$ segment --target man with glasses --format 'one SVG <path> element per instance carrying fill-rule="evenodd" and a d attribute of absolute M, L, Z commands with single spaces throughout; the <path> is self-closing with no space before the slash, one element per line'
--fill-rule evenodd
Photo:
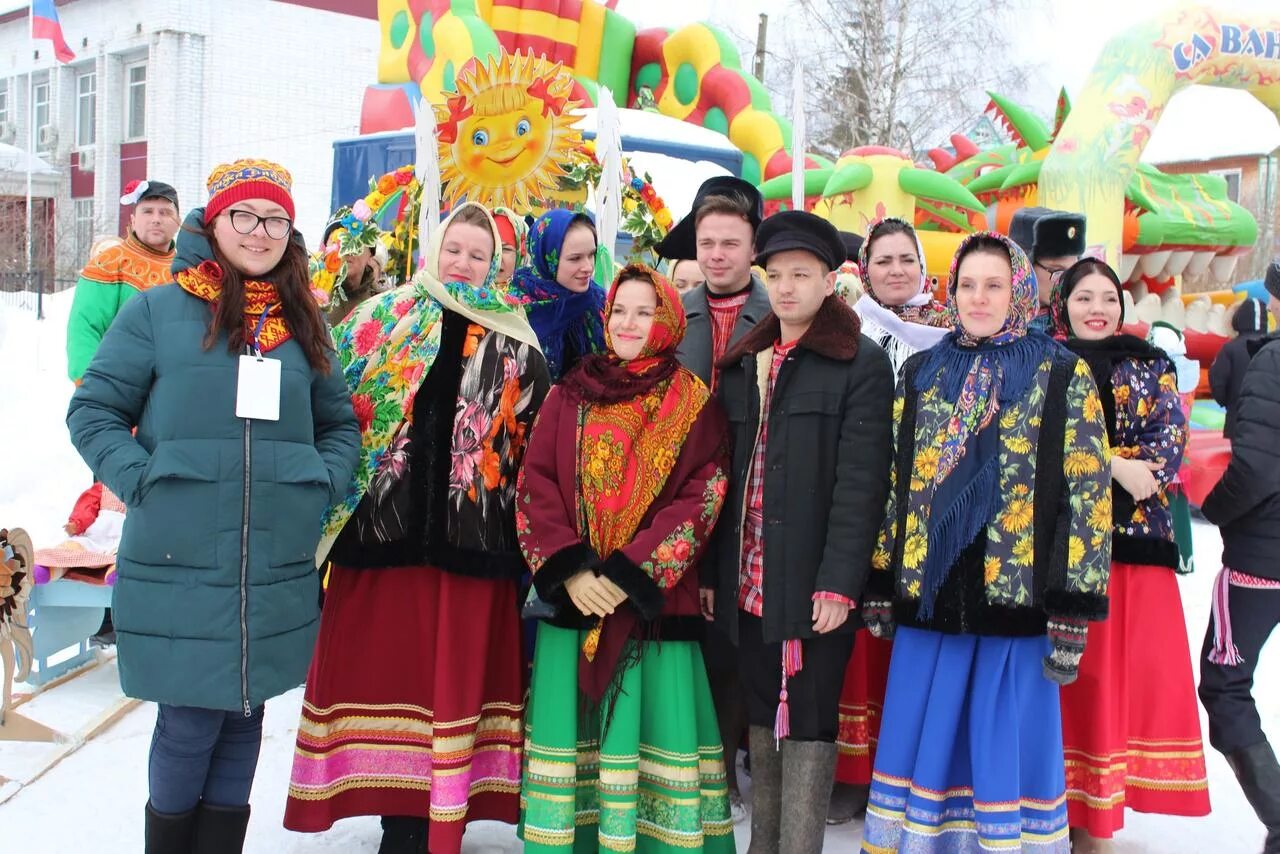
<path fill-rule="evenodd" d="M 131 181 L 120 201 L 121 205 L 132 206 L 127 237 L 104 248 L 90 259 L 83 270 L 76 287 L 67 332 L 67 357 L 69 378 L 77 385 L 107 330 L 125 302 L 135 294 L 154 286 L 172 281 L 170 268 L 175 252 L 174 238 L 180 225 L 178 197 L 174 187 L 158 181 Z"/>
<path fill-rule="evenodd" d="M 1031 326 L 1045 332 L 1049 327 L 1049 305 L 1053 288 L 1064 272 L 1085 253 L 1085 216 L 1081 214 L 1053 210 L 1041 207 L 1019 209 L 1013 216 L 1009 230 L 1009 237 L 1022 248 L 1032 262 L 1037 281 L 1039 310 Z"/>

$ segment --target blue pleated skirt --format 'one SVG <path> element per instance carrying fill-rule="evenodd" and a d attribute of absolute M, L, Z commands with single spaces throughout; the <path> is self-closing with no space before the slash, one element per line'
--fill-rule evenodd
<path fill-rule="evenodd" d="M 864 853 L 1025 851 L 1069 854 L 1059 687 L 1043 677 L 1042 660 L 1050 648 L 1046 637 L 1014 638 L 957 635 L 900 627 L 895 637 L 878 751 L 875 763 L 863 845 Z"/>

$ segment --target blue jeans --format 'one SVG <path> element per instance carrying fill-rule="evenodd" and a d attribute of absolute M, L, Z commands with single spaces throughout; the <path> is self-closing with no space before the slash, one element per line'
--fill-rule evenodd
<path fill-rule="evenodd" d="M 247 718 L 242 712 L 175 706 L 160 704 L 149 757 L 149 794 L 153 810 L 165 814 L 180 814 L 192 809 L 202 800 L 214 806 L 236 807 L 248 804 L 262 739 L 263 707 L 259 707 Z"/>

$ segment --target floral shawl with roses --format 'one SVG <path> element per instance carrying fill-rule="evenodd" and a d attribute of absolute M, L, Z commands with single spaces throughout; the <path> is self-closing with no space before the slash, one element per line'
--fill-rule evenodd
<path fill-rule="evenodd" d="M 659 300 L 648 340 L 637 358 L 624 362 L 610 351 L 583 360 L 549 395 L 536 421 L 518 488 L 517 532 L 541 598 L 577 615 L 563 588 L 564 582 L 585 569 L 593 569 L 627 591 L 631 604 L 593 627 L 585 636 L 580 687 L 597 700 L 612 676 L 624 645 L 643 621 L 650 624 L 664 616 L 698 614 L 696 573 L 690 574 L 714 526 L 726 493 L 725 418 L 700 379 L 679 365 L 674 356 L 686 325 L 679 297 L 666 280 L 650 268 L 638 264 L 621 271 L 610 291 L 605 316 L 610 314 L 619 283 L 636 277 L 653 281 Z"/>
<path fill-rule="evenodd" d="M 361 453 L 354 477 L 327 512 L 316 562 L 323 563 L 338 536 L 370 488 L 379 469 L 394 467 L 398 458 L 395 449 L 405 443 L 417 393 L 439 353 L 446 309 L 537 352 L 538 341 L 520 306 L 513 303 L 495 286 L 501 255 L 500 237 L 491 215 L 482 206 L 466 203 L 457 207 L 432 235 L 423 265 L 410 283 L 364 302 L 332 331 L 361 432 Z M 465 283 L 439 281 L 437 274 L 444 237 L 456 216 L 469 206 L 485 212 L 495 247 L 486 279 L 479 288 Z"/>

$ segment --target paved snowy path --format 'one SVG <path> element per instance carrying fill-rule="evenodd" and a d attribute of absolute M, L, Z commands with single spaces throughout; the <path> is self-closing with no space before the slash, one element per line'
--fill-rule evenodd
<path fill-rule="evenodd" d="M 0 308 L 0 378 L 8 400 L 25 405 L 24 418 L 0 421 L 0 526 L 26 525 L 38 543 L 54 537 L 88 474 L 68 443 L 62 421 L 71 388 L 65 377 L 62 335 L 70 294 L 52 297 L 49 318 L 43 325 L 16 311 Z M 34 782 L 0 804 L 1 850 L 37 854 L 133 854 L 142 850 L 142 809 L 146 799 L 146 756 L 155 708 L 144 703 Z M 302 854 L 306 852 L 376 852 L 380 833 L 376 818 L 343 821 L 326 834 L 307 836 L 284 831 L 281 822 L 301 693 L 296 690 L 268 703 L 263 750 L 253 795 L 253 815 L 246 851 L 250 854 Z M 1116 837 L 1117 854 L 1251 854 L 1261 849 L 1262 832 L 1223 759 L 1210 749 L 1208 757 L 1213 814 L 1200 820 L 1128 814 L 1126 829 Z M 25 705 L 22 712 L 65 731 L 72 731 L 119 697 L 113 662 L 58 687 Z M 1180 580 L 1192 650 L 1198 654 L 1208 614 L 1211 583 L 1221 547 L 1216 529 L 1203 522 L 1194 526 L 1200 571 Z M 1258 667 L 1263 719 L 1274 744 L 1280 735 L 1280 645 L 1274 642 Z M 484 823 L 470 828 L 463 847 L 470 854 L 520 851 L 511 827 Z M 49 746 L 0 743 L 0 776 L 17 778 L 49 751 Z M 826 852 L 856 852 L 862 826 L 856 823 L 828 830 Z M 738 829 L 739 851 L 746 851 L 747 827 Z"/>

